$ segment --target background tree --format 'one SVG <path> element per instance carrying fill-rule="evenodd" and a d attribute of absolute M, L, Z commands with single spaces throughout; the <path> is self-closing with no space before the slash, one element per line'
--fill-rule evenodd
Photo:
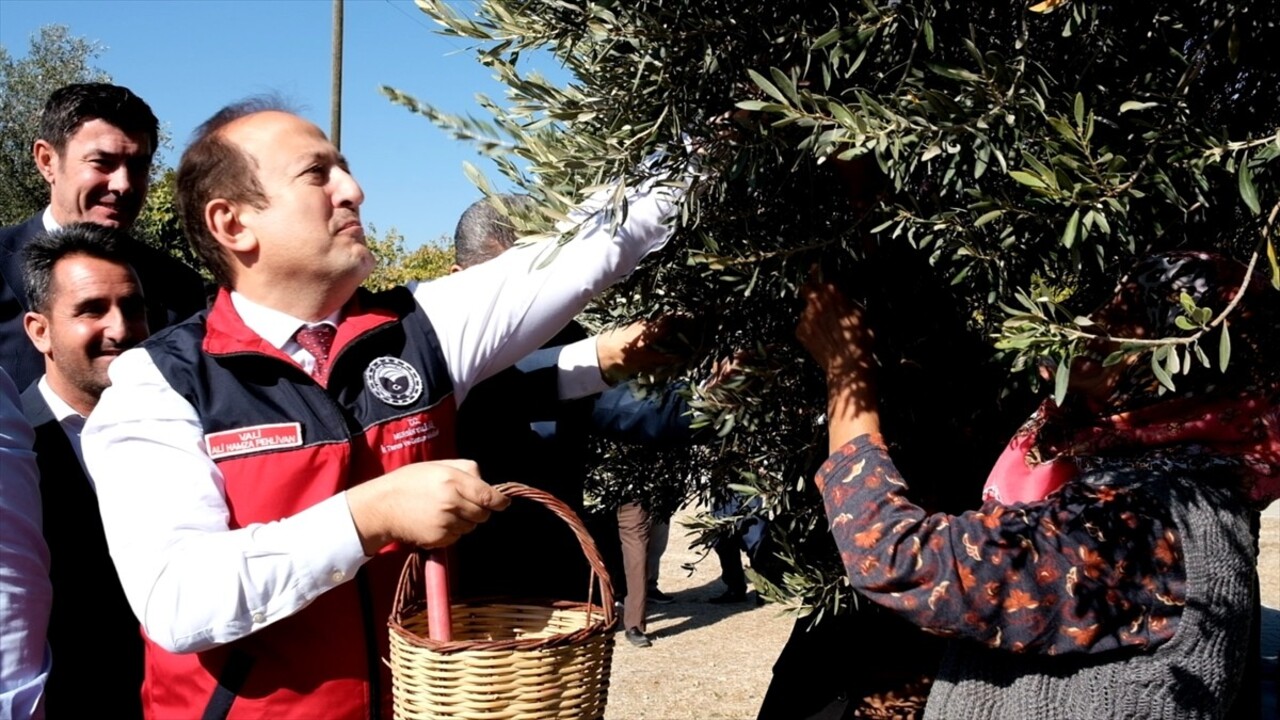
<path fill-rule="evenodd" d="M 545 231 L 576 198 L 616 176 L 633 184 L 655 174 L 681 175 L 694 137 L 701 168 L 667 251 L 595 304 L 594 319 L 604 322 L 675 310 L 703 317 L 704 333 L 690 340 L 696 361 L 691 378 L 705 377 L 715 359 L 740 349 L 752 352 L 743 377 L 693 401 L 724 439 L 715 449 L 629 461 L 614 454 L 601 470 L 603 493 L 624 485 L 644 487 L 657 505 L 677 502 L 690 472 L 695 493 L 709 494 L 731 482 L 737 492 L 760 496 L 772 524 L 776 559 L 767 588 L 810 609 L 837 608 L 851 600 L 809 478 L 822 455 L 820 380 L 794 344 L 795 289 L 816 262 L 868 305 L 879 326 L 885 432 L 907 477 L 943 507 L 963 496 L 974 506 L 984 473 L 960 475 L 959 466 L 982 467 L 993 442 L 1021 412 L 1036 363 L 1056 362 L 1056 393 L 1064 392 L 1068 364 L 1092 329 L 1077 320 L 1111 289 L 1136 256 L 1183 246 L 1218 250 L 1259 265 L 1280 286 L 1271 232 L 1280 204 L 1275 179 L 1280 142 L 1279 6 L 1273 2 L 1229 0 L 865 0 L 861 4 L 750 0 L 734 2 L 484 0 L 462 14 L 435 0 L 418 4 L 450 34 L 474 43 L 477 57 L 510 88 L 504 103 L 483 99 L 490 118 L 453 117 L 390 88 L 387 94 L 494 158 L 500 172 L 538 200 L 539 215 L 514 220 L 530 232 Z M 1168 386 L 1189 365 L 1229 362 L 1228 308 L 1187 307 L 1184 337 L 1127 342 L 1121 353 L 1147 353 L 1151 372 Z M 538 50 L 552 52 L 575 76 L 563 87 L 522 71 L 521 60 Z M 737 132 L 726 133 L 725 113 L 736 109 Z"/>
<path fill-rule="evenodd" d="M 186 238 L 182 227 L 176 199 L 176 170 L 158 162 L 153 167 L 147 200 L 132 228 L 132 234 L 143 241 L 167 252 L 191 267 L 198 269 L 207 280 L 212 281 L 212 277 L 204 267 Z"/>
<path fill-rule="evenodd" d="M 366 242 L 376 258 L 375 268 L 363 285 L 372 290 L 383 290 L 415 280 L 428 280 L 448 274 L 454 260 L 454 255 L 447 238 L 440 238 L 436 242 L 426 244 L 413 251 L 407 251 L 404 246 L 404 237 L 393 228 L 379 239 L 375 226 L 369 224 Z"/>
<path fill-rule="evenodd" d="M 109 76 L 92 64 L 102 52 L 101 45 L 72 35 L 66 26 L 48 25 L 32 35 L 26 56 L 17 60 L 0 44 L 0 179 L 0 225 L 10 225 L 21 221 L 48 205 L 48 185 L 36 170 L 32 157 L 32 149 L 44 103 L 52 91 L 67 84 L 82 82 L 109 81 Z"/>

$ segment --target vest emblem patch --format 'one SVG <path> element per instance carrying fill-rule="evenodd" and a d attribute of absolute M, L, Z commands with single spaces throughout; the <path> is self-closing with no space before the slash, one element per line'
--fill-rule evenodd
<path fill-rule="evenodd" d="M 410 405 L 421 397 L 423 390 L 423 380 L 414 367 L 399 358 L 385 356 L 373 360 L 366 369 L 364 375 L 365 385 L 376 398 L 389 405 L 400 407 Z"/>
<path fill-rule="evenodd" d="M 300 422 L 267 424 L 206 434 L 205 439 L 208 455 L 213 460 L 277 448 L 297 447 L 302 445 L 302 436 Z"/>

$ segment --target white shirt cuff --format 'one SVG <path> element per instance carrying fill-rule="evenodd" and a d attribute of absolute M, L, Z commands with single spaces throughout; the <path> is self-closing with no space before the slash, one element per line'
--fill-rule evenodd
<path fill-rule="evenodd" d="M 565 346 L 561 350 L 557 359 L 558 377 L 558 395 L 561 400 L 570 400 L 600 393 L 611 387 L 603 376 L 599 364 L 595 337 L 590 337 Z"/>
<path fill-rule="evenodd" d="M 346 492 L 327 499 L 295 516 L 295 520 L 306 518 L 306 525 L 300 534 L 301 538 L 310 545 L 309 549 L 299 551 L 303 556 L 303 566 L 315 569 L 317 580 L 323 591 L 336 586 L 352 578 L 362 565 L 370 559 L 366 556 L 347 501 Z"/>

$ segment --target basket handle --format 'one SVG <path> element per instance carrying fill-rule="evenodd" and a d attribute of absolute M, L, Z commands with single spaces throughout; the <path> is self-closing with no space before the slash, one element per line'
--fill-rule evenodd
<path fill-rule="evenodd" d="M 591 616 L 596 585 L 599 584 L 605 625 L 611 627 L 615 621 L 614 596 L 611 581 L 597 546 L 581 520 L 575 512 L 555 496 L 545 491 L 521 483 L 509 482 L 493 486 L 497 490 L 511 498 L 523 498 L 541 504 L 566 523 L 574 534 L 591 569 L 587 598 L 588 620 Z M 402 571 L 394 597 L 392 617 L 398 617 L 409 604 L 413 587 L 425 588 L 424 551 L 419 551 L 412 554 Z"/>
<path fill-rule="evenodd" d="M 449 578 L 450 567 L 449 548 L 444 546 L 426 550 L 423 569 L 425 580 L 424 587 L 428 613 L 428 633 L 430 638 L 442 642 L 448 642 L 452 640 L 451 608 Z"/>
<path fill-rule="evenodd" d="M 611 627 L 615 621 L 614 598 L 611 580 L 597 546 L 582 521 L 574 511 L 563 502 L 549 492 L 519 482 L 507 482 L 495 486 L 495 489 L 512 498 L 523 498 L 541 504 L 566 523 L 574 534 L 591 569 L 587 597 L 588 615 L 589 619 L 595 596 L 595 586 L 599 584 L 605 623 Z"/>

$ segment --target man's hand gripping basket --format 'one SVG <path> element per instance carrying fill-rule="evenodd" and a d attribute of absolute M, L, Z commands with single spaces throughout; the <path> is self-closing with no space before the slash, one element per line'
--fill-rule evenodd
<path fill-rule="evenodd" d="M 423 552 L 413 554 L 402 572 L 389 625 L 394 708 L 396 720 L 460 719 L 473 720 L 597 720 L 604 717 L 613 647 L 614 601 L 610 581 L 599 552 L 579 518 L 564 504 L 548 493 L 515 482 L 496 486 L 506 496 L 539 502 L 560 517 L 573 530 L 592 569 L 587 603 L 563 601 L 523 603 L 499 597 L 451 604 L 452 640 L 440 641 L 429 638 Z M 598 587 L 601 605 L 594 604 Z"/>

